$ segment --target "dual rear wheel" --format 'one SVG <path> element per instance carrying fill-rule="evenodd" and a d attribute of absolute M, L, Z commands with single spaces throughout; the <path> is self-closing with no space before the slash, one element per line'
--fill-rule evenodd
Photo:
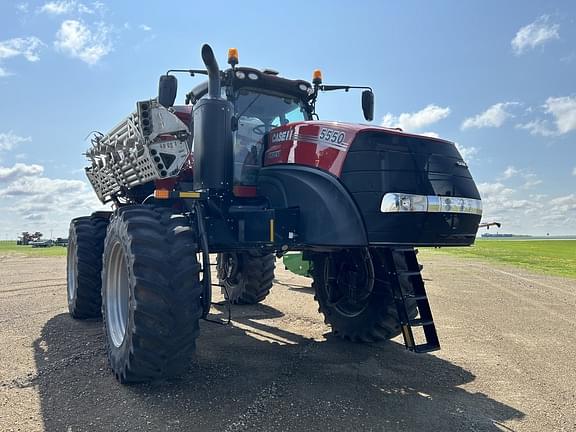
<path fill-rule="evenodd" d="M 198 234 L 193 220 L 168 208 L 135 205 L 120 208 L 113 214 L 100 214 L 74 219 L 71 223 L 67 258 L 68 280 L 68 303 L 71 316 L 79 319 L 103 317 L 109 362 L 116 377 L 122 383 L 142 382 L 180 374 L 189 366 L 199 331 L 199 322 L 203 313 L 203 289 L 199 278 L 203 270 L 198 260 Z M 352 341 L 371 342 L 392 338 L 400 333 L 399 320 L 382 252 L 378 250 L 356 249 L 315 255 L 312 264 L 313 285 L 320 310 L 335 335 Z M 235 304 L 253 304 L 262 301 L 269 294 L 274 278 L 274 255 L 251 252 L 219 254 L 217 260 L 218 277 L 228 300 Z"/>
<path fill-rule="evenodd" d="M 122 383 L 141 382 L 180 374 L 190 363 L 199 331 L 199 320 L 202 315 L 202 289 L 199 275 L 202 269 L 196 258 L 198 249 L 195 225 L 186 217 L 167 208 L 136 205 L 120 208 L 107 223 L 94 222 L 94 217 L 74 219 L 71 224 L 68 257 L 68 293 L 71 315 L 76 318 L 97 317 L 101 307 L 104 324 L 109 362 L 116 377 Z M 86 299 L 91 299 L 89 314 L 76 312 L 88 310 Z"/>

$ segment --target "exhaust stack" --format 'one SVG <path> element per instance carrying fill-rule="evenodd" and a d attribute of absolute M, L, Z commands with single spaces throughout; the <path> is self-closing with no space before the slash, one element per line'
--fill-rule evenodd
<path fill-rule="evenodd" d="M 209 45 L 203 44 L 201 52 L 203 61 L 208 72 L 208 95 L 200 100 L 195 104 L 193 113 L 194 129 L 194 190 L 206 190 L 217 193 L 226 192 L 232 192 L 233 182 L 233 137 L 231 128 L 233 109 L 231 103 L 221 97 L 220 70 L 212 49 Z"/>
<path fill-rule="evenodd" d="M 208 72 L 209 86 L 208 91 L 209 97 L 214 98 L 220 98 L 220 72 L 219 67 L 212 49 L 208 44 L 203 44 L 201 52 L 202 58 Z"/>

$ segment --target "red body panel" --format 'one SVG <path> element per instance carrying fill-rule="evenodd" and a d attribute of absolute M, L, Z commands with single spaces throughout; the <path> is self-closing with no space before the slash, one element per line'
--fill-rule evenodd
<path fill-rule="evenodd" d="M 307 121 L 291 123 L 272 130 L 269 135 L 267 149 L 264 159 L 264 166 L 280 164 L 295 164 L 313 166 L 329 172 L 339 177 L 350 145 L 360 131 L 377 131 L 389 134 L 412 136 L 397 129 L 391 129 L 377 126 L 323 121 Z M 440 139 L 426 137 L 441 142 L 448 143 Z"/>
<path fill-rule="evenodd" d="M 193 109 L 192 105 L 179 105 L 173 107 L 174 113 L 181 121 L 187 125 L 190 125 L 192 119 L 193 113 Z"/>

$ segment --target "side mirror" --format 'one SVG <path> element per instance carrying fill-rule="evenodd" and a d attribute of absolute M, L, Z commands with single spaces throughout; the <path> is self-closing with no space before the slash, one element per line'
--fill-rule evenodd
<path fill-rule="evenodd" d="M 374 95 L 372 91 L 368 90 L 364 90 L 362 93 L 362 107 L 364 118 L 368 121 L 372 121 L 374 117 Z"/>
<path fill-rule="evenodd" d="M 175 76 L 171 75 L 162 75 L 159 80 L 158 101 L 161 105 L 167 108 L 173 106 L 176 98 L 177 92 L 177 80 Z"/>

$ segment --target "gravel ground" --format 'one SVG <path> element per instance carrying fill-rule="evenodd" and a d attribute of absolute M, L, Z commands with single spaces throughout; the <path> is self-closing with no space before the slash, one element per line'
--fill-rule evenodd
<path fill-rule="evenodd" d="M 101 321 L 73 321 L 66 312 L 65 258 L 0 257 L 0 431 L 8 431 L 316 431 L 415 431 L 576 431 L 576 315 L 576 281 L 532 274 L 527 271 L 427 253 L 421 255 L 429 294 L 443 349 L 433 354 L 414 354 L 404 350 L 401 340 L 371 345 L 350 344 L 331 338 L 315 304 L 308 280 L 279 268 L 273 293 L 259 306 L 233 308 L 233 325 L 229 327 L 203 322 L 196 355 L 187 374 L 180 379 L 135 386 L 121 386 L 113 379 L 106 362 Z M 213 309 L 213 317 L 225 318 L 225 309 Z"/>

